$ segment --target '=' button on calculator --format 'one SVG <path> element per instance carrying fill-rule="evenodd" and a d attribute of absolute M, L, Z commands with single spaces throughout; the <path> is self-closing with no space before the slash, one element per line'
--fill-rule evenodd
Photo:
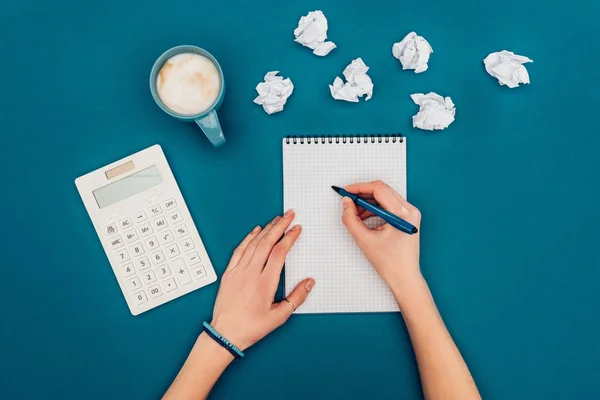
<path fill-rule="evenodd" d="M 109 260 L 130 310 L 134 316 L 216 281 L 216 274 L 160 145 L 156 145 L 76 179 L 75 183 Z"/>

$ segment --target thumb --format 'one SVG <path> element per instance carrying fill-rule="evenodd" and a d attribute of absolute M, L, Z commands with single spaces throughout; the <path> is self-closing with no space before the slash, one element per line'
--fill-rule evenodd
<path fill-rule="evenodd" d="M 273 311 L 277 320 L 280 325 L 284 323 L 291 315 L 294 311 L 304 303 L 313 287 L 315 283 L 315 280 L 311 278 L 307 278 L 300 282 L 287 297 L 276 306 Z"/>
<path fill-rule="evenodd" d="M 347 197 L 343 197 L 342 200 L 343 207 L 342 220 L 343 223 L 347 229 L 357 242 L 358 242 L 360 238 L 370 233 L 370 230 L 364 223 L 360 218 L 358 214 L 357 209 L 354 203 L 351 199 Z"/>

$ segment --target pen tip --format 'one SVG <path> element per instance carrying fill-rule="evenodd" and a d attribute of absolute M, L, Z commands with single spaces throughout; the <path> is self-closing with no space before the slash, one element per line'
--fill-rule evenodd
<path fill-rule="evenodd" d="M 335 192 L 339 193 L 341 189 L 340 187 L 335 186 L 331 186 L 331 187 Z"/>
<path fill-rule="evenodd" d="M 414 234 L 418 232 L 418 229 L 415 227 L 412 228 L 412 233 Z"/>

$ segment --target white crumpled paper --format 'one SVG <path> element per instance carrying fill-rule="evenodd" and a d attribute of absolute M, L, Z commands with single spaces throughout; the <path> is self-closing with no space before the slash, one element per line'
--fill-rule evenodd
<path fill-rule="evenodd" d="M 526 84 L 530 83 L 529 75 L 527 69 L 522 64 L 534 61 L 527 57 L 514 54 L 513 52 L 502 50 L 504 51 L 491 53 L 483 60 L 487 72 L 492 76 L 498 79 L 500 85 L 505 85 L 511 88 L 518 87 L 520 83 Z"/>
<path fill-rule="evenodd" d="M 450 97 L 443 97 L 433 92 L 426 94 L 419 93 L 410 96 L 416 105 L 420 106 L 418 113 L 413 116 L 413 127 L 425 130 L 441 130 L 446 128 L 455 120 L 455 106 Z"/>
<path fill-rule="evenodd" d="M 372 96 L 374 86 L 369 76 L 366 74 L 369 69 L 360 57 L 354 60 L 344 69 L 343 74 L 346 79 L 346 83 L 339 77 L 335 78 L 333 85 L 329 85 L 331 94 L 335 100 L 344 100 L 350 102 L 358 102 L 360 97 L 366 95 L 365 101 L 369 100 Z"/>
<path fill-rule="evenodd" d="M 288 98 L 293 93 L 294 86 L 292 82 L 289 78 L 284 79 L 283 77 L 277 75 L 280 71 L 271 71 L 266 74 L 263 81 L 256 86 L 256 90 L 259 96 L 254 99 L 254 103 L 262 105 L 265 112 L 269 115 L 283 110 Z"/>
<path fill-rule="evenodd" d="M 294 31 L 295 41 L 306 47 L 313 49 L 313 54 L 320 56 L 325 56 L 337 46 L 331 41 L 324 42 L 327 38 L 328 22 L 322 11 L 318 10 L 310 12 L 305 16 L 301 17 L 299 21 L 298 26 Z"/>
<path fill-rule="evenodd" d="M 419 36 L 414 32 L 410 32 L 403 40 L 393 45 L 392 49 L 392 53 L 394 57 L 400 60 L 404 70 L 409 69 L 413 69 L 417 73 L 425 72 L 428 68 L 427 64 L 433 50 L 427 40 L 421 36 Z"/>

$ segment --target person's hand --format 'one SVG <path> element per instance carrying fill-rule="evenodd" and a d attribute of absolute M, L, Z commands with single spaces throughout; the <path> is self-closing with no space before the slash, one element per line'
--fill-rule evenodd
<path fill-rule="evenodd" d="M 396 295 L 402 292 L 401 288 L 422 280 L 419 263 L 419 233 L 409 235 L 397 229 L 386 223 L 375 229 L 370 229 L 362 222 L 373 214 L 355 205 L 348 197 L 344 197 L 342 221 L 355 240 L 360 249 L 364 252 L 368 260 Z M 406 220 L 419 229 L 421 218 L 419 210 L 410 204 L 390 187 L 381 181 L 376 181 L 367 183 L 357 183 L 345 187 L 346 191 L 356 194 Z"/>
<path fill-rule="evenodd" d="M 243 240 L 234 252 L 227 268 L 222 277 L 214 309 L 211 325 L 218 333 L 242 350 L 249 347 L 283 324 L 306 299 L 315 282 L 313 279 L 308 278 L 299 283 L 286 299 L 279 303 L 273 303 L 286 255 L 301 233 L 301 227 L 297 224 L 283 236 L 294 218 L 294 213 L 290 210 L 282 217 L 278 216 L 261 230 L 259 225 Z"/>

